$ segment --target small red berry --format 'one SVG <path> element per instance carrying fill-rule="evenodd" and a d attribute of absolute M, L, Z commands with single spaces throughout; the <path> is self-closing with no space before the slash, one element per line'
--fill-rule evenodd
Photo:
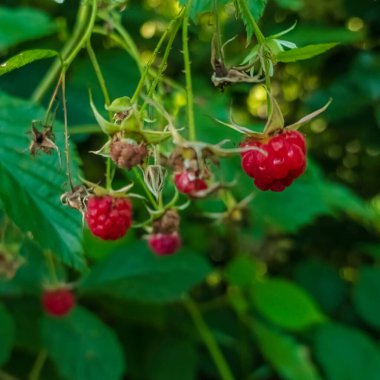
<path fill-rule="evenodd" d="M 208 188 L 207 184 L 204 180 L 197 177 L 193 174 L 187 171 L 181 171 L 183 172 L 176 173 L 174 177 L 174 182 L 177 189 L 181 192 L 185 194 L 191 195 L 199 191 L 204 190 Z"/>
<path fill-rule="evenodd" d="M 160 233 L 152 234 L 148 237 L 148 242 L 149 246 L 153 252 L 160 256 L 169 255 L 174 254 L 180 248 L 181 244 L 181 239 L 177 231 L 169 234 Z"/>
<path fill-rule="evenodd" d="M 254 182 L 257 187 L 262 190 L 271 190 L 277 192 L 281 192 L 303 173 L 306 167 L 306 143 L 302 134 L 296 131 L 286 131 L 271 138 L 267 142 L 263 143 L 259 141 L 246 140 L 241 143 L 241 147 L 254 146 L 258 147 L 268 154 L 266 155 L 259 151 L 254 150 L 241 153 L 242 159 L 242 168 L 250 177 L 254 178 Z"/>
<path fill-rule="evenodd" d="M 124 236 L 131 225 L 132 207 L 131 203 L 127 198 L 117 197 L 113 197 L 109 195 L 104 196 L 89 196 L 85 218 L 90 229 L 93 234 L 104 240 L 116 240 Z"/>
<path fill-rule="evenodd" d="M 65 288 L 50 290 L 45 291 L 42 296 L 42 303 L 44 311 L 51 316 L 62 317 L 66 315 L 71 311 L 75 304 L 74 298 L 73 294 L 69 290 Z"/>

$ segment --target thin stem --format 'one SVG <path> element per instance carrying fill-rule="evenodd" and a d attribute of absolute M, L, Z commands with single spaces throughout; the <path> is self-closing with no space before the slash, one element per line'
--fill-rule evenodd
<path fill-rule="evenodd" d="M 103 75 L 99 64 L 95 53 L 92 47 L 90 39 L 87 43 L 87 51 L 91 62 L 98 80 L 100 87 L 102 91 L 105 102 L 106 105 L 109 106 L 111 102 L 107 87 L 106 86 L 105 80 Z M 112 114 L 110 116 L 112 119 Z"/>
<path fill-rule="evenodd" d="M 65 72 L 63 69 L 61 77 L 62 87 L 61 86 L 62 92 L 63 111 L 64 115 L 64 127 L 65 145 L 66 167 L 66 173 L 71 190 L 74 191 L 74 185 L 72 180 L 70 164 L 70 156 L 69 143 L 68 122 L 67 112 L 66 97 Z"/>
<path fill-rule="evenodd" d="M 234 380 L 234 377 L 229 367 L 227 362 L 222 353 L 214 337 L 206 323 L 203 318 L 195 302 L 189 298 L 186 298 L 184 303 L 200 335 L 212 358 L 222 380 Z"/>
<path fill-rule="evenodd" d="M 148 188 L 147 187 L 143 178 L 142 178 L 140 173 L 136 167 L 135 166 L 132 170 L 139 183 L 140 183 L 144 190 L 149 200 L 156 209 L 158 209 L 158 205 L 152 194 Z"/>
<path fill-rule="evenodd" d="M 99 125 L 91 124 L 87 124 L 89 125 L 82 125 L 74 126 L 70 127 L 70 135 L 87 134 L 100 134 L 104 132 L 99 128 Z"/>
<path fill-rule="evenodd" d="M 61 58 L 56 60 L 50 68 L 45 76 L 34 91 L 30 99 L 35 102 L 40 102 L 56 78 L 60 74 L 62 64 L 61 59 L 64 59 L 65 59 L 75 46 L 82 35 L 83 31 L 86 26 L 90 7 L 87 2 L 82 2 L 79 9 L 76 24 L 73 33 L 71 37 L 67 42 L 61 51 Z"/>
<path fill-rule="evenodd" d="M 135 103 L 140 95 L 151 66 L 154 62 L 162 45 L 167 37 L 169 33 L 171 33 L 173 28 L 176 24 L 177 20 L 181 18 L 182 16 L 182 10 L 177 16 L 176 18 L 171 21 L 168 27 L 161 37 L 155 48 L 152 55 L 149 60 L 142 75 L 135 91 L 132 97 L 131 102 L 132 104 Z"/>
<path fill-rule="evenodd" d="M 117 35 L 113 33 L 110 34 L 102 28 L 96 27 L 95 27 L 93 31 L 96 35 L 97 34 L 109 37 L 112 40 L 122 48 L 135 59 L 131 52 L 129 47 L 124 40 Z M 181 91 L 185 90 L 181 87 L 182 86 L 171 79 L 167 77 L 161 77 L 161 80 L 171 87 Z M 151 67 L 150 67 L 149 71 L 149 75 L 155 78 L 158 74 L 156 70 Z M 138 56 L 138 63 L 136 62 L 137 65 L 142 67 L 141 62 L 141 58 L 142 57 Z M 142 70 L 140 71 L 143 71 L 143 67 Z"/>
<path fill-rule="evenodd" d="M 53 105 L 55 99 L 57 95 L 59 88 L 61 84 L 61 81 L 62 77 L 60 77 L 57 83 L 51 98 L 45 115 L 44 125 L 47 125 L 48 120 L 48 116 Z"/>
<path fill-rule="evenodd" d="M 154 81 L 150 87 L 147 95 L 147 99 L 150 99 L 156 88 L 167 65 L 167 62 L 173 43 L 179 29 L 180 25 L 180 20 L 178 20 L 179 22 L 177 22 L 175 26 L 174 26 L 171 34 L 161 62 L 159 67 Z M 144 111 L 147 105 L 148 104 L 145 100 L 140 110 L 140 114 Z"/>
<path fill-rule="evenodd" d="M 44 252 L 47 265 L 50 276 L 53 283 L 55 285 L 59 283 L 55 265 L 54 258 L 51 251 L 49 250 L 48 250 Z"/>
<path fill-rule="evenodd" d="M 97 11 L 97 0 L 92 0 L 92 9 L 89 22 L 87 27 L 84 32 L 82 37 L 78 43 L 70 54 L 64 61 L 64 66 L 67 68 L 72 62 L 80 51 L 86 44 L 90 38 L 95 23 Z"/>
<path fill-rule="evenodd" d="M 195 140 L 196 136 L 194 116 L 193 101 L 192 83 L 191 70 L 191 66 L 189 54 L 188 37 L 189 11 L 191 8 L 192 0 L 188 0 L 185 10 L 185 13 L 183 21 L 182 36 L 182 43 L 184 60 L 184 64 L 186 83 L 187 105 L 187 117 L 189 132 L 189 140 Z"/>
<path fill-rule="evenodd" d="M 48 356 L 48 353 L 46 349 L 42 349 L 39 353 L 34 364 L 32 369 L 29 375 L 29 380 L 39 380 L 40 378 L 41 372 Z"/>

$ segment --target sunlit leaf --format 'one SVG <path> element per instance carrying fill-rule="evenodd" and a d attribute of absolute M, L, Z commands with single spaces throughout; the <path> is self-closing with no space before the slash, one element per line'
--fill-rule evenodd
<path fill-rule="evenodd" d="M 0 65 L 0 76 L 19 68 L 27 65 L 35 61 L 50 58 L 58 55 L 59 53 L 53 50 L 43 49 L 37 49 L 35 50 L 27 50 L 20 53 L 12 57 L 5 62 Z"/>

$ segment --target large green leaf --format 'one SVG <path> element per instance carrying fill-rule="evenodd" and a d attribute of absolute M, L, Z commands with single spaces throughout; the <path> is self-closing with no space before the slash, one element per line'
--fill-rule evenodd
<path fill-rule="evenodd" d="M 0 51 L 8 48 L 19 43 L 31 40 L 49 35 L 55 32 L 56 26 L 46 13 L 36 9 L 24 7 L 12 8 L 2 6 L 0 9 L 0 23 L 1 27 L 0 42 Z"/>
<path fill-rule="evenodd" d="M 359 279 L 355 285 L 353 296 L 354 306 L 361 317 L 368 323 L 375 328 L 380 329 L 380 269 L 378 268 L 365 267 L 360 270 Z"/>
<path fill-rule="evenodd" d="M 81 242 L 82 238 L 82 223 L 80 213 L 61 205 L 60 196 L 64 190 L 64 185 L 67 181 L 64 168 L 60 166 L 56 152 L 51 157 L 42 153 L 32 158 L 28 152 L 29 139 L 27 133 L 30 129 L 31 120 L 42 120 L 44 115 L 43 109 L 27 101 L 16 99 L 0 93 L 0 135 L 0 198 L 7 214 L 21 230 L 28 233 L 45 249 L 49 249 L 67 264 L 71 265 L 78 269 L 83 268 L 84 264 Z M 63 153 L 64 146 L 63 127 L 61 123 L 56 122 L 54 128 L 59 149 Z M 75 179 L 78 173 L 78 161 L 72 149 L 72 168 Z"/>
<path fill-rule="evenodd" d="M 371 341 L 369 337 L 362 332 L 342 325 L 338 325 L 331 324 L 319 328 L 316 336 L 315 345 L 315 355 L 323 368 L 327 379 L 332 380 L 376 380 L 380 379 L 380 352 L 377 345 Z"/>
<path fill-rule="evenodd" d="M 13 346 L 14 340 L 14 324 L 13 320 L 11 316 L 2 304 L 0 304 L 0 367 L 9 359 Z"/>
<path fill-rule="evenodd" d="M 325 262 L 313 259 L 306 259 L 298 264 L 295 268 L 295 277 L 298 283 L 306 289 L 308 293 L 312 295 L 325 312 L 332 313 L 338 310 L 345 301 L 348 293 L 348 289 L 347 285 L 339 275 L 338 269 L 333 267 Z"/>
<path fill-rule="evenodd" d="M 94 315 L 85 309 L 77 307 L 68 316 L 61 318 L 46 317 L 43 321 L 42 328 L 43 341 L 51 357 L 54 361 L 60 373 L 68 379 L 83 380 L 120 380 L 125 370 L 125 362 L 122 348 L 114 332 Z"/>
<path fill-rule="evenodd" d="M 276 60 L 280 62 L 293 62 L 308 59 L 321 54 L 331 49 L 337 45 L 337 43 L 328 43 L 324 44 L 309 45 L 304 47 L 291 49 L 292 50 L 283 51 L 276 55 Z"/>
<path fill-rule="evenodd" d="M 168 257 L 155 257 L 144 244 L 139 243 L 131 247 L 119 249 L 97 265 L 86 279 L 82 283 L 80 288 L 83 293 L 92 292 L 100 293 L 119 298 L 139 300 L 146 302 L 165 302 L 179 300 L 181 296 L 203 280 L 210 271 L 209 265 L 201 256 L 184 252 Z"/>
<path fill-rule="evenodd" d="M 314 301 L 304 290 L 293 283 L 282 279 L 270 279 L 260 283 L 255 283 L 252 287 L 251 298 L 255 307 L 267 320 L 280 327 L 291 330 L 301 330 L 306 329 L 316 324 L 324 322 L 325 318 Z"/>
<path fill-rule="evenodd" d="M 58 55 L 59 53 L 53 50 L 45 49 L 37 49 L 33 50 L 27 50 L 20 53 L 12 57 L 5 62 L 0 65 L 0 76 L 19 68 L 27 65 L 37 60 L 45 59 L 53 57 Z"/>
<path fill-rule="evenodd" d="M 320 378 L 314 366 L 309 357 L 307 349 L 303 346 L 295 341 L 292 337 L 282 334 L 270 329 L 262 324 L 255 321 L 253 321 L 251 325 L 254 335 L 258 342 L 260 350 L 266 359 L 285 380 L 319 380 Z"/>

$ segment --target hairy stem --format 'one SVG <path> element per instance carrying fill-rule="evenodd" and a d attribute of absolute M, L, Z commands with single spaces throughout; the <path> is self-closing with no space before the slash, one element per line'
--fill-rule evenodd
<path fill-rule="evenodd" d="M 212 358 L 222 380 L 234 380 L 234 377 L 229 367 L 227 362 L 222 353 L 214 337 L 206 323 L 203 318 L 201 313 L 198 308 L 195 302 L 189 298 L 186 298 L 184 302 L 187 309 L 200 335 Z"/>
<path fill-rule="evenodd" d="M 192 81 L 191 72 L 191 66 L 189 54 L 188 37 L 189 12 L 192 4 L 192 0 L 188 0 L 185 10 L 185 13 L 183 21 L 182 36 L 182 43 L 184 60 L 184 64 L 186 83 L 187 105 L 186 104 L 187 115 L 187 119 L 189 131 L 189 140 L 195 140 L 196 136 L 194 116 L 193 101 Z"/>

